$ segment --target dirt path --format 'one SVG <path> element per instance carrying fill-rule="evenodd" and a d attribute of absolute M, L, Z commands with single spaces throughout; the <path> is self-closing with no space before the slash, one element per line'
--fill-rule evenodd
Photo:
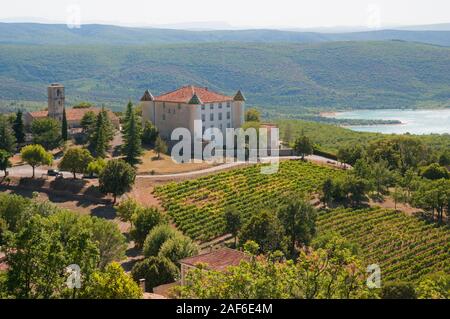
<path fill-rule="evenodd" d="M 394 209 L 405 212 L 407 214 L 411 216 L 415 215 L 418 213 L 422 213 L 422 210 L 418 208 L 413 207 L 406 203 L 399 203 L 395 204 L 394 200 L 390 197 L 386 196 L 382 202 L 370 200 L 369 205 L 372 207 L 378 206 L 383 208 L 390 209 Z"/>

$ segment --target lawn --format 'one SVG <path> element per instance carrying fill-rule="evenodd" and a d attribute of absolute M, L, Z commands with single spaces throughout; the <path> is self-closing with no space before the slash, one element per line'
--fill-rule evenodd
<path fill-rule="evenodd" d="M 159 160 L 157 154 L 154 150 L 145 150 L 145 151 L 141 159 L 142 162 L 137 167 L 138 174 L 173 174 L 205 169 L 213 166 L 213 164 L 209 164 L 205 162 L 201 163 L 185 163 L 181 164 L 174 162 L 170 156 L 162 153 Z"/>

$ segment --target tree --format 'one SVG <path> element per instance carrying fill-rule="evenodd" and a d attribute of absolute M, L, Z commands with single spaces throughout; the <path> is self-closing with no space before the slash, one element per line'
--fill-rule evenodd
<path fill-rule="evenodd" d="M 417 296 L 414 287 L 411 283 L 399 281 L 395 281 L 393 282 L 389 282 L 385 283 L 382 287 L 381 294 L 381 299 L 417 299 Z"/>
<path fill-rule="evenodd" d="M 421 169 L 421 173 L 422 177 L 432 180 L 442 179 L 440 178 L 448 179 L 450 178 L 450 174 L 447 168 L 443 167 L 436 163 L 433 163 Z"/>
<path fill-rule="evenodd" d="M 40 145 L 27 145 L 21 149 L 21 156 L 22 160 L 31 166 L 33 171 L 32 178 L 35 178 L 35 168 L 42 165 L 49 165 L 53 162 L 53 158 L 52 154 L 48 152 Z"/>
<path fill-rule="evenodd" d="M 15 153 L 16 147 L 16 139 L 14 135 L 14 131 L 12 130 L 11 125 L 7 118 L 1 115 L 0 116 L 0 149 L 2 149 L 12 154 Z"/>
<path fill-rule="evenodd" d="M 260 113 L 257 109 L 253 108 L 249 108 L 245 113 L 245 121 L 248 122 L 260 122 Z"/>
<path fill-rule="evenodd" d="M 255 241 L 260 247 L 261 252 L 269 252 L 277 250 L 284 250 L 283 240 L 284 236 L 283 228 L 277 216 L 269 211 L 264 210 L 259 213 L 253 215 L 243 227 L 240 232 L 239 237 L 239 241 L 241 245 L 245 243 L 249 240 Z"/>
<path fill-rule="evenodd" d="M 160 136 L 158 136 L 155 143 L 155 148 L 153 149 L 157 152 L 158 158 L 159 160 L 160 158 L 160 154 L 162 153 L 166 153 L 167 151 L 167 146 L 163 139 L 162 140 Z"/>
<path fill-rule="evenodd" d="M 83 101 L 81 102 L 80 102 L 73 106 L 73 109 L 82 109 L 91 108 L 93 106 L 92 103 L 84 101 Z"/>
<path fill-rule="evenodd" d="M 100 175 L 99 179 L 99 183 L 100 189 L 104 194 L 111 193 L 114 199 L 113 202 L 115 205 L 117 197 L 131 190 L 131 188 L 134 183 L 136 175 L 135 169 L 130 165 L 124 161 L 120 160 L 113 159 L 107 163 L 105 168 Z"/>
<path fill-rule="evenodd" d="M 142 135 L 142 143 L 143 143 L 150 146 L 154 146 L 157 138 L 158 136 L 158 131 L 156 127 L 150 121 L 146 120 L 144 123 Z"/>
<path fill-rule="evenodd" d="M 329 251 L 328 249 L 302 250 L 301 255 L 296 263 L 289 261 L 280 261 L 280 258 L 269 258 L 261 256 L 248 260 L 244 260 L 237 266 L 228 267 L 226 272 L 208 270 L 202 265 L 192 269 L 186 275 L 185 285 L 176 287 L 172 296 L 176 298 L 215 299 L 282 299 L 293 298 L 316 299 L 347 299 L 376 297 L 375 293 L 369 290 L 365 284 L 365 269 L 362 262 L 345 247 L 336 251 Z"/>
<path fill-rule="evenodd" d="M 167 224 L 161 224 L 154 227 L 148 234 L 146 238 L 144 243 L 143 250 L 144 256 L 149 257 L 158 255 L 161 247 L 168 240 L 174 238 L 180 235 L 180 232 L 173 228 Z"/>
<path fill-rule="evenodd" d="M 61 136 L 61 127 L 58 121 L 52 118 L 43 118 L 34 120 L 31 125 L 31 130 L 33 137 L 33 143 L 42 145 L 46 150 L 51 150 L 60 147 L 62 139 Z"/>
<path fill-rule="evenodd" d="M 290 144 L 292 140 L 293 135 L 292 126 L 290 122 L 289 121 L 286 125 L 284 132 L 283 139 L 285 143 Z"/>
<path fill-rule="evenodd" d="M 134 217 L 140 210 L 144 209 L 139 204 L 134 198 L 128 198 L 128 199 L 121 201 L 117 207 L 116 208 L 117 215 L 121 221 L 126 222 L 130 222 L 132 226 L 133 224 Z"/>
<path fill-rule="evenodd" d="M 357 160 L 362 159 L 364 155 L 364 151 L 362 147 L 359 145 L 348 145 L 346 146 L 341 147 L 338 149 L 337 156 L 338 160 L 342 163 L 346 163 L 353 166 L 357 161 Z"/>
<path fill-rule="evenodd" d="M 89 174 L 92 178 L 94 175 L 99 176 L 104 169 L 106 167 L 107 163 L 104 159 L 100 158 L 97 158 L 90 162 L 89 163 L 86 170 L 87 174 Z"/>
<path fill-rule="evenodd" d="M 371 179 L 374 183 L 376 192 L 379 197 L 387 191 L 387 187 L 391 185 L 394 181 L 394 177 L 392 171 L 389 170 L 388 164 L 385 160 L 381 160 L 370 165 Z"/>
<path fill-rule="evenodd" d="M 0 171 L 1 169 L 4 173 L 5 178 L 8 175 L 7 170 L 10 166 L 11 168 L 11 164 L 10 160 L 11 154 L 6 151 L 2 149 L 0 149 Z"/>
<path fill-rule="evenodd" d="M 142 298 L 142 292 L 139 286 L 130 276 L 125 273 L 123 269 L 119 264 L 114 262 L 110 264 L 102 271 L 97 271 L 92 274 L 89 280 L 85 285 L 80 297 L 88 299 L 138 299 Z"/>
<path fill-rule="evenodd" d="M 110 263 L 114 261 L 124 260 L 127 247 L 126 238 L 121 232 L 116 223 L 103 219 L 95 217 L 91 217 L 89 227 L 92 231 L 92 238 L 97 245 L 99 254 L 99 262 L 97 266 L 102 269 Z"/>
<path fill-rule="evenodd" d="M 420 280 L 416 288 L 417 297 L 420 299 L 450 299 L 450 274 L 442 272 L 437 273 L 431 274 L 424 277 Z"/>
<path fill-rule="evenodd" d="M 155 207 L 147 207 L 145 208 L 138 209 L 136 213 L 132 216 L 133 224 L 133 228 L 131 232 L 131 235 L 134 240 L 137 247 L 142 247 L 147 236 L 152 229 L 156 226 L 162 224 L 168 224 L 168 220 L 167 216 Z"/>
<path fill-rule="evenodd" d="M 333 199 L 333 191 L 334 184 L 333 186 L 333 181 L 331 178 L 327 178 L 324 182 L 322 186 L 322 190 L 321 195 L 322 193 L 321 199 L 322 203 L 326 206 L 329 207 Z"/>
<path fill-rule="evenodd" d="M 125 156 L 125 161 L 133 166 L 139 162 L 139 158 L 142 153 L 142 145 L 141 134 L 142 136 L 141 126 L 138 124 L 134 110 L 133 110 L 131 106 L 130 114 L 128 116 L 126 124 L 126 130 L 124 134 L 124 144 L 122 147 L 122 151 Z"/>
<path fill-rule="evenodd" d="M 79 264 L 84 280 L 88 280 L 98 261 L 98 250 L 86 226 L 85 220 L 89 216 L 80 216 L 72 212 L 58 210 L 54 213 L 49 214 L 55 208 L 32 206 L 30 208 L 43 208 L 42 212 L 37 211 L 21 225 L 21 229 L 8 240 L 5 249 L 7 262 L 9 267 L 7 281 L 8 289 L 11 294 L 17 298 L 57 298 L 66 293 L 66 267 L 71 264 Z M 41 215 L 42 213 L 51 215 L 45 216 Z"/>
<path fill-rule="evenodd" d="M 76 173 L 86 173 L 88 166 L 94 159 L 90 153 L 87 149 L 77 148 L 70 148 L 64 155 L 58 166 L 62 170 L 71 171 L 75 180 L 76 178 Z"/>
<path fill-rule="evenodd" d="M 96 121 L 95 128 L 89 139 L 89 148 L 92 154 L 93 154 L 97 157 L 101 157 L 102 158 L 106 157 L 106 153 L 109 147 L 109 143 L 113 138 L 114 134 L 114 130 L 111 122 L 108 117 L 106 110 L 103 108 L 97 115 Z"/>
<path fill-rule="evenodd" d="M 168 259 L 164 257 L 150 257 L 139 262 L 134 265 L 131 272 L 133 278 L 137 283 L 141 279 L 145 279 L 146 291 L 150 291 L 155 287 L 160 286 L 158 285 L 174 282 L 179 275 L 178 267 Z"/>
<path fill-rule="evenodd" d="M 18 195 L 5 193 L 0 193 L 0 218 L 4 220 L 8 226 L 8 230 L 14 233 L 21 229 L 23 223 L 30 218 L 29 207 L 32 202 L 28 199 Z"/>
<path fill-rule="evenodd" d="M 450 207 L 450 180 L 444 179 L 430 181 L 426 180 L 423 181 L 417 191 L 414 192 L 411 199 L 412 204 L 417 207 L 421 208 L 427 211 L 431 212 L 432 218 L 434 220 L 435 211 L 437 214 L 437 220 L 441 222 L 443 221 L 444 212 L 447 211 L 447 217 Z"/>
<path fill-rule="evenodd" d="M 87 138 L 91 137 L 94 132 L 96 127 L 97 117 L 93 111 L 87 111 L 83 116 L 80 123 L 84 133 L 89 137 Z"/>
<path fill-rule="evenodd" d="M 450 151 L 448 150 L 444 150 L 440 156 L 438 161 L 439 165 L 444 166 L 450 166 Z"/>
<path fill-rule="evenodd" d="M 188 236 L 179 235 L 164 242 L 159 251 L 158 256 L 160 257 L 164 257 L 170 260 L 178 266 L 179 266 L 179 260 L 189 257 L 197 255 L 199 253 L 199 249 L 198 245 L 193 242 Z"/>
<path fill-rule="evenodd" d="M 67 141 L 68 139 L 68 125 L 67 121 L 66 112 L 65 108 L 63 108 L 63 114 L 61 128 L 61 136 L 63 141 Z"/>
<path fill-rule="evenodd" d="M 25 130 L 23 120 L 23 114 L 21 110 L 18 110 L 16 114 L 16 117 L 14 121 L 13 126 L 14 134 L 16 138 L 16 142 L 19 144 L 21 144 L 25 142 Z"/>
<path fill-rule="evenodd" d="M 124 118 L 123 119 L 123 125 L 122 130 L 125 136 L 126 134 L 127 136 L 129 129 L 129 124 L 131 116 L 135 113 L 132 102 L 130 100 L 127 105 Z"/>
<path fill-rule="evenodd" d="M 317 213 L 315 209 L 308 203 L 304 200 L 298 197 L 298 195 L 291 195 L 285 199 L 278 211 L 278 216 L 284 228 L 290 244 L 290 250 L 291 256 L 295 257 L 297 254 L 296 246 L 309 244 L 316 232 L 315 221 L 316 221 Z"/>
<path fill-rule="evenodd" d="M 229 206 L 225 208 L 224 215 L 226 226 L 226 231 L 231 234 L 234 238 L 234 244 L 236 247 L 237 243 L 237 236 L 240 229 L 242 225 L 241 221 L 241 217 L 237 207 L 233 206 Z"/>
<path fill-rule="evenodd" d="M 305 156 L 309 155 L 313 153 L 313 148 L 312 144 L 307 136 L 303 135 L 296 139 L 296 140 L 294 144 L 294 148 L 296 152 L 296 153 L 301 155 L 302 160 L 304 160 Z"/>

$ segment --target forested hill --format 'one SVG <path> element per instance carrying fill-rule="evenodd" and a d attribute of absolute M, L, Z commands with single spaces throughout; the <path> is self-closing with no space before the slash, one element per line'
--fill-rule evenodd
<path fill-rule="evenodd" d="M 66 87 L 66 95 L 69 102 L 88 100 L 123 107 L 130 98 L 136 102 L 147 88 L 156 95 L 188 83 L 203 86 L 232 95 L 238 89 L 243 89 L 249 104 L 271 107 L 290 107 L 294 113 L 297 107 L 360 108 L 389 108 L 435 106 L 450 105 L 450 48 L 402 41 L 384 41 L 380 42 L 340 42 L 307 44 L 291 43 L 206 43 L 138 46 L 129 45 L 121 46 L 91 45 L 87 46 L 17 45 L 0 45 L 0 101 L 13 100 L 46 101 L 46 86 L 52 82 L 62 82 Z"/>
<path fill-rule="evenodd" d="M 444 46 L 450 46 L 450 31 L 390 30 L 380 30 L 364 32 L 338 33 L 325 33 L 272 30 L 232 30 L 210 31 L 193 31 L 150 28 L 137 28 L 92 24 L 84 25 L 80 28 L 70 28 L 62 24 L 10 23 L 0 23 L 0 43 L 6 44 L 75 45 L 97 44 L 106 45 L 133 45 L 214 42 L 280 42 L 311 43 L 337 41 L 368 41 L 399 40 L 432 44 Z"/>

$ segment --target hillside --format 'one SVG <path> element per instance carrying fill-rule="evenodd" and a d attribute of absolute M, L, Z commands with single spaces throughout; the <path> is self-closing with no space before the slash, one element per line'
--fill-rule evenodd
<path fill-rule="evenodd" d="M 84 25 L 80 28 L 71 29 L 62 24 L 12 23 L 0 23 L 0 43 L 6 44 L 73 45 L 99 44 L 104 45 L 125 45 L 191 43 L 232 41 L 233 42 L 282 42 L 311 43 L 337 41 L 367 41 L 398 40 L 427 43 L 444 46 L 450 46 L 450 31 L 446 30 L 439 31 L 429 30 L 382 30 L 358 32 L 336 33 L 301 32 L 295 31 L 263 29 L 200 31 L 153 28 L 136 28 L 108 25 L 90 24 Z"/>
<path fill-rule="evenodd" d="M 301 108 L 385 108 L 439 106 L 450 104 L 450 48 L 413 43 L 391 41 L 387 42 L 344 42 L 313 44 L 253 44 L 223 43 L 138 46 L 48 46 L 0 45 L 0 101 L 42 101 L 44 106 L 46 99 L 46 86 L 53 81 L 65 83 L 68 103 L 84 100 L 105 103 L 117 109 L 123 107 L 128 99 L 135 101 L 149 88 L 155 95 L 188 83 L 203 86 L 230 94 L 241 88 L 247 96 L 249 105 L 261 105 L 281 113 L 286 110 L 293 114 Z M 1 103 L 5 111 L 8 107 L 8 103 Z"/>

